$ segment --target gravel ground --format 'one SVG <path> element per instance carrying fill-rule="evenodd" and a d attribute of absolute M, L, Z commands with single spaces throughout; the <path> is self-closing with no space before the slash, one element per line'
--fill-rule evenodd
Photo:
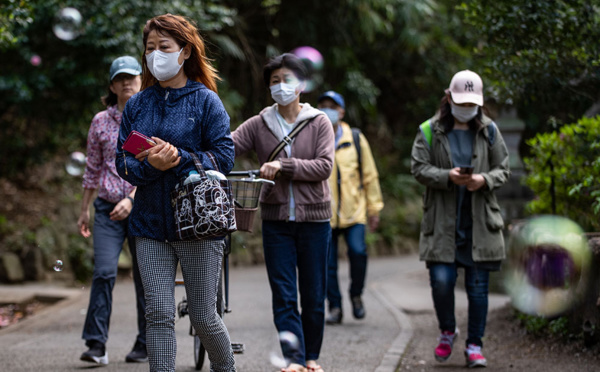
<path fill-rule="evenodd" d="M 566 372 L 600 372 L 600 345 L 595 345 L 589 349 L 584 348 L 582 340 L 566 341 L 546 338 L 534 337 L 528 334 L 515 318 L 511 307 L 508 306 L 489 312 L 483 354 L 487 358 L 489 371 Z M 450 359 L 444 363 L 439 363 L 434 359 L 433 351 L 437 343 L 437 321 L 433 312 L 410 315 L 414 330 L 414 336 L 406 351 L 398 371 L 465 371 L 464 345 L 467 322 L 466 313 L 457 315 L 458 326 L 462 333 L 454 347 L 454 352 Z"/>

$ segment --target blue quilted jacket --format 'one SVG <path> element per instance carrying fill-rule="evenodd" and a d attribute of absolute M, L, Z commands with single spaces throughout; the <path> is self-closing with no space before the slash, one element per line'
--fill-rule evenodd
<path fill-rule="evenodd" d="M 195 152 L 202 162 L 204 169 L 216 169 L 206 153 L 210 151 L 216 160 L 218 171 L 226 175 L 232 169 L 234 160 L 234 145 L 231 137 L 229 117 L 218 95 L 200 83 L 189 80 L 185 87 L 176 89 L 164 88 L 157 84 L 138 93 L 128 100 L 123 113 L 116 153 L 116 167 L 119 175 L 137 188 L 134 206 L 129 219 L 129 233 L 133 236 L 163 241 L 176 241 L 174 214 L 169 195 L 180 179 L 195 168 L 190 152 Z M 135 159 L 134 155 L 122 149 L 122 145 L 133 129 L 150 137 L 154 136 L 165 140 L 178 148 L 182 160 L 179 165 L 166 171 L 161 171 L 150 165 L 147 159 L 142 162 Z"/>

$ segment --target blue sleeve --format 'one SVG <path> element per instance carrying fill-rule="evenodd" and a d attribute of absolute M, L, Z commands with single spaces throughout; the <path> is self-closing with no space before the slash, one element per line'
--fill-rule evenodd
<path fill-rule="evenodd" d="M 234 146 L 230 130 L 230 119 L 222 103 L 216 94 L 211 92 L 204 103 L 202 123 L 202 138 L 201 147 L 202 151 L 195 151 L 200 160 L 204 169 L 213 169 L 227 175 L 233 167 L 235 153 Z M 178 177 L 186 175 L 195 168 L 194 162 L 189 152 L 179 147 L 181 158 L 181 162 L 176 168 L 176 173 Z M 209 152 L 213 155 L 217 165 L 216 169 L 207 152 Z"/>
<path fill-rule="evenodd" d="M 123 112 L 117 144 L 115 164 L 119 176 L 134 186 L 140 186 L 152 183 L 162 176 L 163 172 L 153 167 L 146 158 L 143 162 L 136 160 L 134 155 L 128 151 L 122 150 L 122 146 L 131 131 L 131 127 L 133 110 L 133 96 L 127 103 Z"/>

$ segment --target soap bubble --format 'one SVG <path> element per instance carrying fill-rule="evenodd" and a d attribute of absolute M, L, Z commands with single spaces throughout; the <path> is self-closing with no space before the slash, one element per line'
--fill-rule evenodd
<path fill-rule="evenodd" d="M 56 260 L 53 269 L 55 270 L 53 271 L 59 272 L 63 270 L 63 261 L 61 260 Z"/>
<path fill-rule="evenodd" d="M 298 350 L 300 346 L 298 338 L 295 334 L 289 331 L 283 331 L 279 333 L 279 340 L 281 344 L 286 346 L 293 350 Z"/>
<path fill-rule="evenodd" d="M 298 337 L 293 333 L 289 331 L 283 331 L 279 333 L 279 339 L 280 345 L 284 355 L 290 355 L 294 354 L 298 351 L 300 347 L 300 343 Z M 270 352 L 270 363 L 274 366 L 280 368 L 284 368 L 289 365 L 290 361 L 283 357 L 279 356 L 279 354 L 275 352 Z"/>
<path fill-rule="evenodd" d="M 269 356 L 270 363 L 274 366 L 278 368 L 283 368 L 287 367 L 288 364 L 286 360 L 277 353 L 275 352 L 271 352 Z"/>
<path fill-rule="evenodd" d="M 567 218 L 556 216 L 540 216 L 532 219 L 512 230 L 508 245 L 508 257 L 505 267 L 504 284 L 515 308 L 527 314 L 549 317 L 560 315 L 575 305 L 583 296 L 585 291 L 591 258 L 591 253 L 587 241 L 580 226 Z"/>
<path fill-rule="evenodd" d="M 80 152 L 73 152 L 70 156 L 65 166 L 67 173 L 73 176 L 78 176 L 83 174 L 85 168 L 86 162 L 86 158 L 84 154 Z"/>
<path fill-rule="evenodd" d="M 314 90 L 322 83 L 323 79 L 320 72 L 323 68 L 324 64 L 324 60 L 320 52 L 316 49 L 312 47 L 308 46 L 302 46 L 293 50 L 292 53 L 302 60 L 307 68 L 309 73 L 310 79 L 306 82 L 306 86 L 303 92 L 310 92 Z"/>
<path fill-rule="evenodd" d="M 30 61 L 31 65 L 35 66 L 36 67 L 40 65 L 42 61 L 41 57 L 38 55 L 33 55 L 32 57 L 31 55 Z"/>
<path fill-rule="evenodd" d="M 54 20 L 53 29 L 54 34 L 60 39 L 67 41 L 72 40 L 79 36 L 82 18 L 80 13 L 76 8 L 67 7 L 60 10 L 56 15 Z"/>

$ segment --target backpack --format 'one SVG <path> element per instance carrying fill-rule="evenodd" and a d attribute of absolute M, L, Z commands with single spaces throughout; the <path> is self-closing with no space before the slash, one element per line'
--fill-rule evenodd
<path fill-rule="evenodd" d="M 364 185 L 363 178 L 362 155 L 360 143 L 360 135 L 361 131 L 357 128 L 351 128 L 353 140 L 357 155 L 358 168 L 360 181 L 359 189 L 363 189 Z M 351 143 L 345 142 L 337 147 L 336 151 L 342 148 L 351 146 Z M 338 183 L 339 181 L 339 174 L 338 176 Z"/>
<path fill-rule="evenodd" d="M 420 129 L 428 144 L 431 148 L 433 137 L 433 132 L 431 126 L 430 119 L 427 120 L 420 125 Z M 489 145 L 492 146 L 495 141 L 496 130 L 496 126 L 493 121 L 488 127 L 488 135 Z"/>
<path fill-rule="evenodd" d="M 353 140 L 356 150 L 357 154 L 358 166 L 360 181 L 360 189 L 363 189 L 363 175 L 362 160 L 362 156 L 360 142 L 360 129 L 356 128 L 351 128 L 352 132 Z"/>

